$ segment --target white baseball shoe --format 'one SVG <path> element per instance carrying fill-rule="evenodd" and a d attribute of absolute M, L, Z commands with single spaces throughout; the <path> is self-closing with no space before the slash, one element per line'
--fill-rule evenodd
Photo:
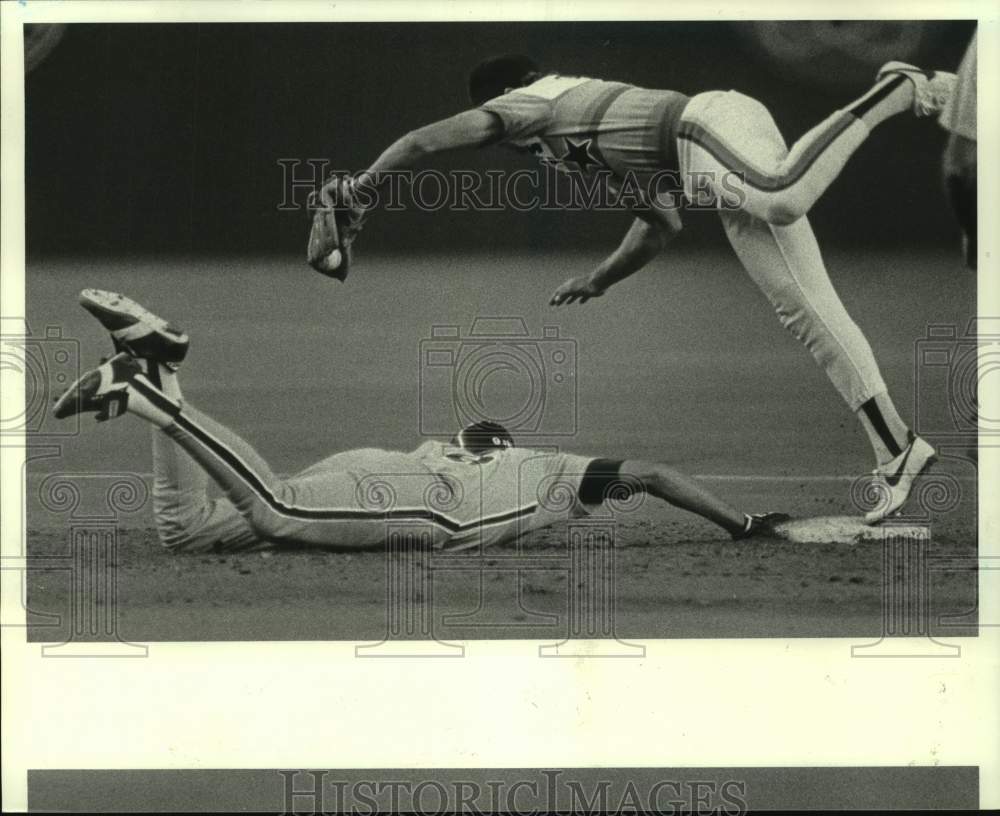
<path fill-rule="evenodd" d="M 873 489 L 879 497 L 878 505 L 865 515 L 865 524 L 872 525 L 878 523 L 897 511 L 906 503 L 917 478 L 928 470 L 936 460 L 936 452 L 933 447 L 920 437 L 913 435 L 907 447 L 892 461 L 874 471 Z"/>
<path fill-rule="evenodd" d="M 883 65 L 877 73 L 876 83 L 891 74 L 897 74 L 910 80 L 914 86 L 913 112 L 918 117 L 928 117 L 940 114 L 950 98 L 956 83 L 956 74 L 940 71 L 928 71 L 909 64 L 897 61 L 892 61 Z"/>
<path fill-rule="evenodd" d="M 85 289 L 80 293 L 79 302 L 88 311 L 109 331 L 116 352 L 126 352 L 134 357 L 175 366 L 183 360 L 188 351 L 189 339 L 186 333 L 153 314 L 129 298 L 120 294 L 97 289 Z"/>

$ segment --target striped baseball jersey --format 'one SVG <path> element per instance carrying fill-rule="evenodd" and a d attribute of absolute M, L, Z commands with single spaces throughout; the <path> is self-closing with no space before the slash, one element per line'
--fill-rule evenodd
<path fill-rule="evenodd" d="M 689 98 L 680 92 L 641 88 L 628 84 L 584 77 L 548 75 L 529 85 L 487 101 L 480 108 L 495 114 L 501 121 L 504 130 L 499 141 L 533 152 L 543 162 L 566 172 L 578 172 L 588 175 L 603 170 L 610 171 L 619 182 L 631 173 L 643 184 L 657 171 L 677 172 L 676 137 L 680 116 Z"/>
<path fill-rule="evenodd" d="M 448 443 L 429 441 L 410 453 L 370 448 L 341 452 L 321 461 L 288 480 L 302 503 L 339 507 L 346 523 L 337 534 L 342 544 L 379 545 L 385 532 L 369 524 L 359 525 L 353 534 L 350 522 L 353 514 L 398 522 L 428 523 L 433 527 L 436 546 L 451 550 L 498 543 L 549 525 L 560 519 L 587 514 L 577 497 L 580 482 L 591 458 L 519 448 L 492 451 L 476 456 Z"/>

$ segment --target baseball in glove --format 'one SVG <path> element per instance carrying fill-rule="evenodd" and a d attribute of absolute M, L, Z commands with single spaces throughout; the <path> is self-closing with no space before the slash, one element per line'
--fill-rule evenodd
<path fill-rule="evenodd" d="M 344 281 L 349 273 L 352 260 L 352 245 L 363 224 L 365 211 L 354 203 L 350 181 L 346 178 L 339 178 L 336 184 L 328 184 L 320 191 L 310 196 L 309 207 L 313 215 L 307 250 L 308 264 L 322 274 Z"/>

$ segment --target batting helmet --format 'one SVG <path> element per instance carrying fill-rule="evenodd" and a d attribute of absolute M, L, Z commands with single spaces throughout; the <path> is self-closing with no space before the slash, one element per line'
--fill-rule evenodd
<path fill-rule="evenodd" d="M 477 455 L 492 450 L 501 450 L 515 447 L 514 439 L 510 433 L 505 427 L 498 423 L 486 421 L 469 424 L 460 431 L 452 441 L 456 445 L 473 454 Z"/>

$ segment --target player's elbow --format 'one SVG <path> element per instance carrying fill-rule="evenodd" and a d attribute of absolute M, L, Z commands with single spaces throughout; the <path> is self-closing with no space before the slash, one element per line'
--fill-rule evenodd
<path fill-rule="evenodd" d="M 660 210 L 649 214 L 641 214 L 637 216 L 633 230 L 637 230 L 642 246 L 649 255 L 654 256 L 664 249 L 670 242 L 682 229 L 682 224 L 680 218 L 674 211 Z"/>
<path fill-rule="evenodd" d="M 626 460 L 622 465 L 620 472 L 623 480 L 632 493 L 649 493 L 655 495 L 661 494 L 663 489 L 663 481 L 660 466 L 655 463 L 638 460 Z"/>
<path fill-rule="evenodd" d="M 400 139 L 401 145 L 410 157 L 417 159 L 440 151 L 441 147 L 431 135 L 416 129 L 406 134 Z"/>
<path fill-rule="evenodd" d="M 638 256 L 643 262 L 647 262 L 653 259 L 663 251 L 669 242 L 672 236 L 667 233 L 665 229 L 654 226 L 647 226 L 642 236 L 641 241 L 638 246 Z"/>

